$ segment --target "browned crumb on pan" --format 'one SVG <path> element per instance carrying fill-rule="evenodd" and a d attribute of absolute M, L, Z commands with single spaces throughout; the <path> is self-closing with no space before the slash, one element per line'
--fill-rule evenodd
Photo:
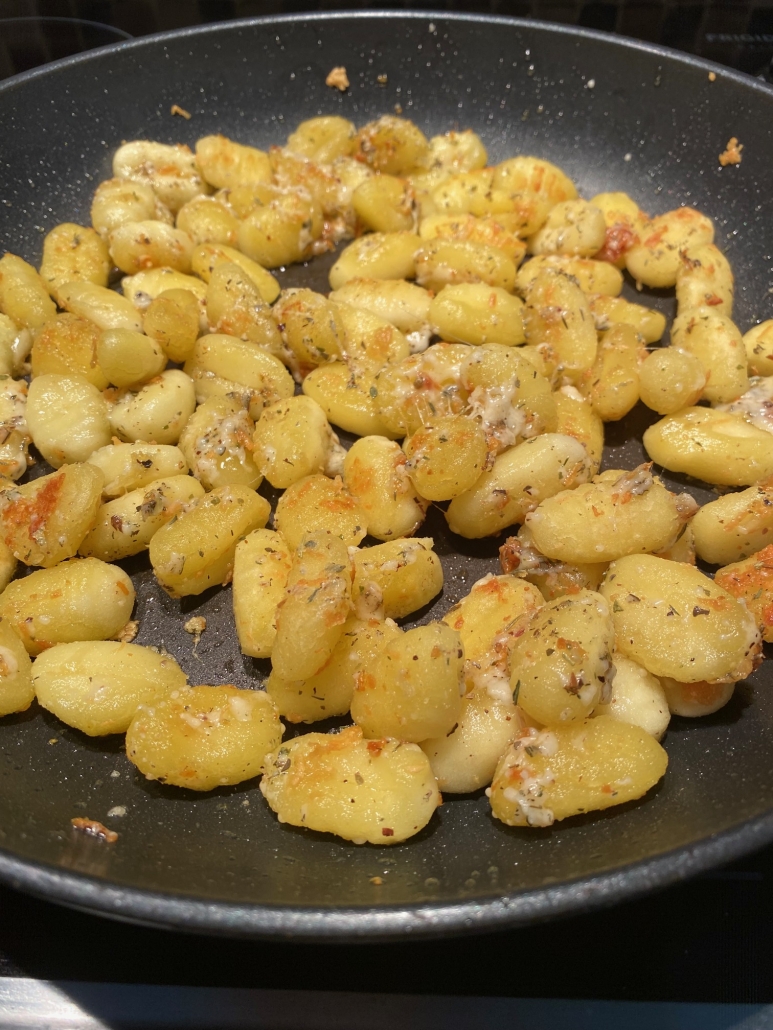
<path fill-rule="evenodd" d="M 136 620 L 132 620 L 127 623 L 120 632 L 116 635 L 115 639 L 122 643 L 132 643 L 138 634 L 139 628 L 139 622 Z"/>
<path fill-rule="evenodd" d="M 741 152 L 744 144 L 740 144 L 736 137 L 732 137 L 728 142 L 727 146 L 724 152 L 719 155 L 719 162 L 722 167 L 729 165 L 735 165 L 740 164 L 742 157 Z"/>
<path fill-rule="evenodd" d="M 119 834 L 116 832 L 105 827 L 101 822 L 84 817 L 75 817 L 71 819 L 71 824 L 75 829 L 111 844 L 117 841 Z"/>
<path fill-rule="evenodd" d="M 343 93 L 349 88 L 350 84 L 345 67 L 341 66 L 337 66 L 332 69 L 325 80 L 327 86 L 336 88 Z"/>
<path fill-rule="evenodd" d="M 379 886 L 383 884 L 383 879 L 379 876 L 374 876 L 370 878 L 369 882 L 374 885 Z"/>
<path fill-rule="evenodd" d="M 177 104 L 173 104 L 170 109 L 171 115 L 175 116 L 175 115 L 183 117 L 186 120 L 191 120 L 191 113 L 186 110 Z"/>
<path fill-rule="evenodd" d="M 184 630 L 193 636 L 195 647 L 200 641 L 201 637 L 207 626 L 207 621 L 205 617 L 201 616 L 194 616 L 184 624 Z"/>
<path fill-rule="evenodd" d="M 713 71 L 708 73 L 708 78 L 710 82 L 712 82 L 716 81 L 717 76 L 716 75 Z"/>

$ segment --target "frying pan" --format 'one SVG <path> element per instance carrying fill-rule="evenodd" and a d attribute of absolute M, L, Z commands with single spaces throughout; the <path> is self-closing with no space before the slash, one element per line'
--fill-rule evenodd
<path fill-rule="evenodd" d="M 143 138 L 187 142 L 214 131 L 263 147 L 280 142 L 301 119 L 323 113 L 342 114 L 360 124 L 398 106 L 429 135 L 468 125 L 482 135 L 493 163 L 517 152 L 540 154 L 564 168 L 586 197 L 602 189 L 625 189 L 653 214 L 686 202 L 710 214 L 737 281 L 736 318 L 742 329 L 772 314 L 770 227 L 773 217 L 773 90 L 747 77 L 667 50 L 586 31 L 500 18 L 379 12 L 261 19 L 175 32 L 105 48 L 10 80 L 0 88 L 0 245 L 38 262 L 43 234 L 62 219 L 88 224 L 90 195 L 99 180 L 109 175 L 111 152 L 122 139 Z M 255 781 L 202 796 L 146 782 L 133 773 L 117 739 L 88 739 L 36 708 L 0 723 L 0 877 L 17 887 L 60 902 L 139 922 L 215 933 L 368 939 L 489 929 L 584 909 L 653 889 L 748 852 L 773 839 L 773 691 L 764 665 L 719 713 L 700 721 L 673 720 L 665 742 L 671 765 L 664 782 L 641 801 L 539 830 L 509 829 L 491 818 L 484 794 L 448 799 L 424 831 L 408 843 L 381 850 L 279 825 L 263 803 Z M 229 591 L 176 601 L 156 590 L 144 556 L 125 562 L 138 587 L 139 643 L 164 643 L 196 682 L 227 682 L 254 688 L 266 677 L 266 665 L 240 655 L 231 627 Z M 450 537 L 437 514 L 425 528 L 436 540 L 447 574 L 443 596 L 418 621 L 436 618 L 496 564 L 497 541 L 469 542 Z M 608 467 L 631 467 L 642 459 L 639 438 L 649 416 L 637 408 L 623 423 L 608 425 Z M 75 814 L 106 821 L 121 833 L 111 847 L 69 830 Z M 282 282 L 325 289 L 325 264 L 287 270 Z M 732 135 L 746 145 L 741 166 L 720 169 L 717 158 Z M 181 624 L 193 613 L 206 615 L 208 627 L 196 650 Z M 352 86 L 344 95 L 324 85 L 331 67 L 344 64 Z M 169 114 L 172 103 L 191 111 L 190 122 Z M 671 313 L 671 299 L 652 294 L 650 302 Z M 713 495 L 699 484 L 687 484 L 701 502 Z M 116 805 L 126 808 L 124 817 L 106 815 Z"/>

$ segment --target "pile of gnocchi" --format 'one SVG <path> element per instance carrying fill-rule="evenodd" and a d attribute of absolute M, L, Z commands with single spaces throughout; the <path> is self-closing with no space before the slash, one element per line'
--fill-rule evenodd
<path fill-rule="evenodd" d="M 761 660 L 762 641 L 773 638 L 773 320 L 741 332 L 732 321 L 733 276 L 706 216 L 686 206 L 650 219 L 624 192 L 582 198 L 562 170 L 538 157 L 517 156 L 490 167 L 482 140 L 470 130 L 428 138 L 410 121 L 386 115 L 358 129 L 343 117 L 314 117 L 268 152 L 215 135 L 187 147 L 140 140 L 123 143 L 93 197 L 90 226 L 64 223 L 47 233 L 39 269 L 8 252 L 0 263 L 0 716 L 38 704 L 86 735 L 126 734 L 126 756 L 146 778 L 201 792 L 261 776 L 260 790 L 279 820 L 360 843 L 395 844 L 423 830 L 445 793 L 486 791 L 494 817 L 511 826 L 537 827 L 642 797 L 667 771 L 662 739 L 672 713 L 693 718 L 718 710 Z M 163 648 L 135 644 L 134 587 L 120 562 L 145 551 L 160 588 L 176 599 L 229 588 L 241 652 L 271 662 L 270 676 L 250 690 L 227 684 L 196 684 Z M 399 624 L 442 594 L 444 569 L 422 525 L 430 504 L 442 510 L 452 533 L 467 539 L 492 538 L 492 570 L 441 618 L 405 629 Z M 643 436 L 650 463 L 600 472 L 606 422 L 621 420 L 640 400 L 660 417 Z M 328 296 L 305 288 L 282 289 L 271 271 L 337 249 Z M 675 288 L 679 310 L 664 347 L 665 316 L 621 296 L 625 273 L 641 288 Z M 664 486 L 654 465 L 718 486 L 718 498 L 702 506 Z M 283 737 L 284 723 L 309 724 L 349 715 L 345 728 Z M 712 577 L 699 570 L 695 559 L 719 568 Z M 346 450 L 335 430 L 358 438 Z M 264 494 L 281 491 L 274 512 Z"/>

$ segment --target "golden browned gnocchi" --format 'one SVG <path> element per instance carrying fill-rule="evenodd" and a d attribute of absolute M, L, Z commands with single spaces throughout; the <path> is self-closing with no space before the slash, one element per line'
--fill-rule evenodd
<path fill-rule="evenodd" d="M 426 138 L 418 126 L 389 114 L 358 128 L 343 117 L 312 117 L 270 150 L 213 133 L 189 148 L 140 139 L 123 143 L 92 200 L 92 228 L 66 221 L 47 232 L 39 267 L 9 253 L 0 258 L 0 475 L 0 588 L 0 716 L 27 708 L 32 699 L 86 735 L 126 733 L 126 755 L 147 778 L 200 792 L 264 775 L 260 790 L 281 821 L 375 845 L 404 841 L 427 825 L 443 791 L 466 794 L 487 786 L 493 815 L 509 825 L 534 827 L 643 796 L 666 771 L 662 738 L 672 714 L 691 717 L 717 711 L 760 660 L 761 639 L 773 636 L 770 479 L 773 475 L 773 333 L 766 321 L 750 329 L 732 323 L 733 274 L 705 214 L 684 206 L 649 219 L 632 195 L 608 192 L 585 199 L 562 170 L 537 156 L 519 155 L 490 166 L 483 140 L 468 130 Z M 134 643 L 134 587 L 117 562 L 146 551 L 165 607 L 232 584 L 232 624 L 253 689 L 187 683 L 201 669 Z M 639 400 L 662 417 L 643 436 L 653 462 L 720 487 L 748 487 L 698 507 L 689 495 L 671 493 L 647 464 L 602 472 L 605 424 L 624 420 Z M 669 326 L 662 312 L 622 295 L 625 271 L 644 287 L 675 288 L 678 311 L 668 347 L 656 347 Z M 326 295 L 273 276 L 338 246 Z M 464 569 L 444 584 L 443 556 L 449 549 L 491 559 L 491 569 L 463 596 Z M 355 725 L 282 742 L 283 725 L 347 718 Z M 441 543 L 414 536 L 425 519 L 445 518 L 450 534 Z M 197 649 L 208 620 L 197 613 L 185 625 Z M 56 471 L 22 481 L 39 453 Z M 722 567 L 713 580 L 695 568 L 696 556 Z M 112 266 L 127 275 L 110 289 Z M 512 538 L 487 541 L 512 525 Z"/>

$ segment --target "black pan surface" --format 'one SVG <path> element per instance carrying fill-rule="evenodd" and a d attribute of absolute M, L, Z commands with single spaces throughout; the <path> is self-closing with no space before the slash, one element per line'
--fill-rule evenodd
<path fill-rule="evenodd" d="M 732 71 L 659 48 L 586 31 L 505 19 L 383 12 L 234 22 L 152 37 L 96 51 L 8 81 L 0 87 L 0 245 L 38 263 L 43 234 L 61 220 L 89 223 L 90 196 L 99 180 L 110 175 L 110 153 L 122 139 L 143 138 L 187 142 L 215 131 L 262 147 L 281 142 L 301 118 L 338 112 L 359 123 L 399 107 L 429 135 L 469 125 L 482 135 L 493 163 L 517 152 L 540 154 L 563 167 L 587 197 L 602 189 L 624 189 L 653 215 L 685 202 L 709 213 L 737 277 L 736 319 L 742 329 L 773 314 L 770 227 L 773 216 L 773 90 Z M 652 889 L 740 855 L 773 839 L 773 679 L 764 665 L 717 715 L 692 723 L 674 718 L 665 741 L 671 765 L 665 781 L 643 801 L 535 831 L 507 828 L 491 818 L 484 795 L 448 799 L 420 836 L 393 848 L 363 847 L 278 824 L 264 804 L 255 781 L 201 796 L 145 782 L 136 776 L 116 739 L 89 740 L 35 707 L 0 724 L 0 878 L 53 900 L 148 924 L 232 934 L 368 939 L 489 929 L 591 907 Z M 145 558 L 125 563 L 138 585 L 139 643 L 164 643 L 194 681 L 260 686 L 267 667 L 240 654 L 232 630 L 228 590 L 175 602 L 154 588 Z M 483 574 L 496 569 L 497 541 L 470 543 L 450 536 L 439 516 L 428 522 L 447 571 L 444 593 L 419 620 L 439 617 Z M 637 409 L 621 424 L 608 426 L 608 467 L 631 467 L 640 460 L 639 438 L 649 416 Z M 70 831 L 75 814 L 103 820 L 121 832 L 111 847 Z M 282 281 L 327 288 L 323 263 L 288 270 Z M 717 158 L 732 135 L 745 144 L 741 166 L 720 169 Z M 181 624 L 195 612 L 207 616 L 208 628 L 196 650 Z M 344 95 L 323 84 L 332 66 L 345 64 L 352 86 Z M 190 122 L 169 114 L 173 103 L 193 113 Z M 702 502 L 713 496 L 698 484 L 687 484 Z M 671 298 L 655 296 L 650 301 L 670 312 Z M 106 816 L 115 805 L 127 808 L 123 818 Z"/>

